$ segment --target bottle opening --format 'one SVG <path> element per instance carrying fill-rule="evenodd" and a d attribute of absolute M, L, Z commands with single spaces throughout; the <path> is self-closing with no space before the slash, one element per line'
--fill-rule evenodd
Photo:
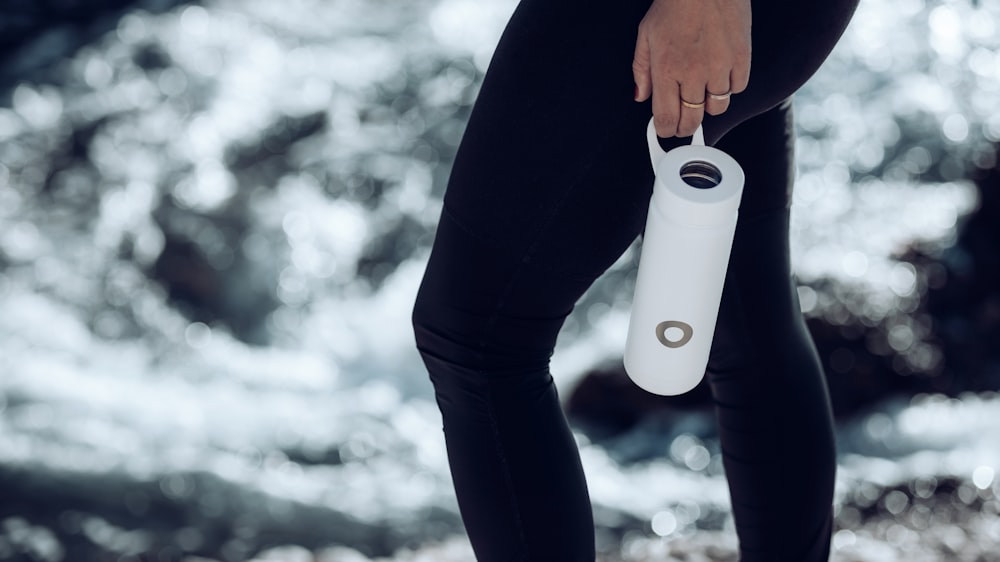
<path fill-rule="evenodd" d="M 680 170 L 680 176 L 683 181 L 690 186 L 699 189 L 709 189 L 718 186 L 722 180 L 722 176 L 721 172 L 717 167 L 710 163 L 702 161 L 692 161 L 683 165 Z"/>

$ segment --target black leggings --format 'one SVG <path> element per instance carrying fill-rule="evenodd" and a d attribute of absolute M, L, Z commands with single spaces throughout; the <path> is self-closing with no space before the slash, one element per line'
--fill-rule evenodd
<path fill-rule="evenodd" d="M 436 390 L 459 507 L 478 561 L 593 562 L 595 553 L 591 506 L 576 444 L 563 414 L 548 366 L 559 330 L 578 299 L 642 232 L 653 179 L 644 132 L 652 111 L 649 103 L 634 103 L 631 64 L 637 28 L 650 0 L 522 0 L 501 39 L 471 116 L 453 168 L 435 241 L 413 314 L 417 343 Z M 743 562 L 806 562 L 828 560 L 835 464 L 831 414 L 821 366 L 801 315 L 789 264 L 788 223 L 793 169 L 790 95 L 820 66 L 849 21 L 857 0 L 755 0 L 753 6 L 753 59 L 749 89 L 733 98 L 728 112 L 704 121 L 706 140 L 737 158 L 746 172 L 746 185 L 708 375 L 717 413 L 722 450 Z M 662 139 L 666 149 L 688 140 Z"/>

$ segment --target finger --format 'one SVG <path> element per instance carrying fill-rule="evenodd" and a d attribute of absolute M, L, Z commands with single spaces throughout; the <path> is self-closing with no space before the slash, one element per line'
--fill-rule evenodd
<path fill-rule="evenodd" d="M 651 91 L 650 62 L 650 55 L 649 44 L 644 33 L 640 30 L 638 36 L 633 59 L 632 68 L 635 86 L 634 99 L 638 102 L 642 102 L 649 98 Z"/>
<path fill-rule="evenodd" d="M 744 57 L 739 58 L 737 62 L 733 67 L 730 73 L 729 79 L 731 91 L 734 95 L 743 92 L 748 85 L 750 73 L 750 57 L 748 52 Z"/>
<path fill-rule="evenodd" d="M 654 126 L 659 137 L 666 138 L 678 136 L 678 125 L 681 114 L 680 107 L 680 86 L 674 81 L 664 77 L 656 83 L 652 92 L 652 108 L 654 119 Z"/>
<path fill-rule="evenodd" d="M 727 75 L 723 80 L 709 81 L 706 87 L 706 101 L 705 112 L 710 115 L 718 115 L 724 113 L 728 108 L 730 104 L 730 97 L 729 78 Z"/>
<path fill-rule="evenodd" d="M 680 115 L 677 127 L 677 135 L 684 137 L 693 135 L 704 118 L 706 97 L 704 81 L 689 81 L 681 84 L 679 101 Z"/>

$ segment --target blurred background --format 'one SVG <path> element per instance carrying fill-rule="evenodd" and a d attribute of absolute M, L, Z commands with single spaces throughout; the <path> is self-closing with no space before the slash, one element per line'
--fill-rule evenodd
<path fill-rule="evenodd" d="M 515 0 L 4 0 L 0 9 L 0 561 L 472 561 L 453 499 L 437 408 L 413 343 L 408 316 L 437 219 L 449 166 L 489 58 Z M 1000 259 L 1000 4 L 974 0 L 865 0 L 836 52 L 796 98 L 799 176 L 793 212 L 793 250 L 801 300 L 828 373 L 837 418 L 840 453 L 834 561 L 997 561 L 1000 533 Z M 586 295 L 564 328 L 552 368 L 580 443 L 595 505 L 601 561 L 737 560 L 713 417 L 703 388 L 673 400 L 642 394 L 627 381 L 620 365 L 637 255 L 634 247 Z"/>

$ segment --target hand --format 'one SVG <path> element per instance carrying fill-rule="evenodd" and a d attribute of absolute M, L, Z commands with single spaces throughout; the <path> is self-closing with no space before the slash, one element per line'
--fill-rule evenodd
<path fill-rule="evenodd" d="M 654 0 L 639 26 L 633 65 L 637 101 L 644 101 L 652 95 L 654 122 L 658 137 L 692 136 L 706 114 L 715 115 L 723 113 L 730 106 L 727 93 L 736 94 L 745 90 L 749 78 L 751 51 L 751 0 Z"/>

